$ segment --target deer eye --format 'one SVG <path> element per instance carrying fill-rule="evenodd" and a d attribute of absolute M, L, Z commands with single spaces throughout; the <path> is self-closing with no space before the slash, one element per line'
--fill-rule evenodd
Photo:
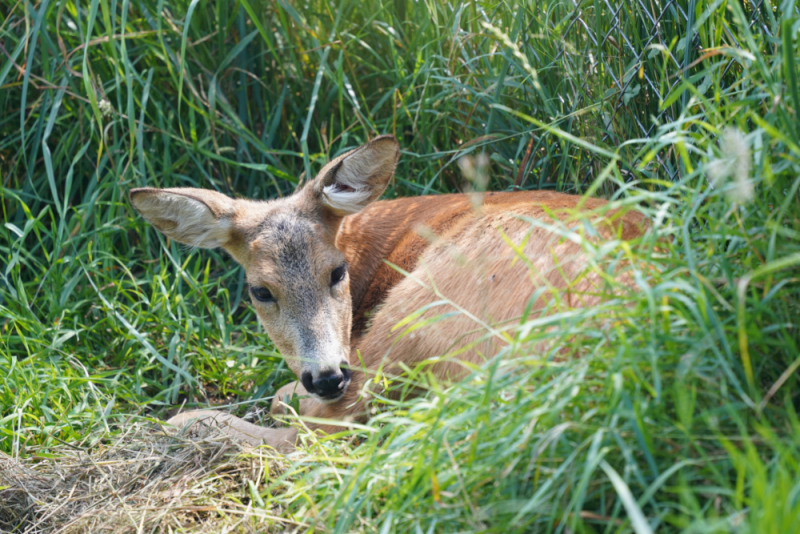
<path fill-rule="evenodd" d="M 331 272 L 331 287 L 337 284 L 343 280 L 345 276 L 346 272 L 346 264 L 342 264 Z"/>
<path fill-rule="evenodd" d="M 250 287 L 250 292 L 253 297 L 257 300 L 263 302 L 274 302 L 275 298 L 269 290 L 263 287 Z"/>

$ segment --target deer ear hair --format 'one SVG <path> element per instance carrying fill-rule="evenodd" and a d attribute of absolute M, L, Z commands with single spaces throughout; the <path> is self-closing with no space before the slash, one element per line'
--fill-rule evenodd
<path fill-rule="evenodd" d="M 312 183 L 311 188 L 321 204 L 335 215 L 343 216 L 358 212 L 381 196 L 394 173 L 399 154 L 399 144 L 395 137 L 390 135 L 384 135 L 374 139 L 358 148 L 338 157 L 326 165 L 319 173 Z"/>
<path fill-rule="evenodd" d="M 163 233 L 174 240 L 193 247 L 212 248 L 223 246 L 230 241 L 235 200 L 215 191 L 191 188 L 156 189 L 152 188 L 137 188 L 130 191 L 129 197 L 134 208 L 147 220 Z"/>

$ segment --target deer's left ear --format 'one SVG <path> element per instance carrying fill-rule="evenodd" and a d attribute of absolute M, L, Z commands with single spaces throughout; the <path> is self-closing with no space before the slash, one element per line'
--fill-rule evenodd
<path fill-rule="evenodd" d="M 224 247 L 232 240 L 232 219 L 235 214 L 235 200 L 215 191 L 202 189 L 186 188 L 157 189 L 152 188 L 138 188 L 130 191 L 130 200 L 137 211 L 160 231 L 176 241 L 193 247 L 210 248 Z"/>
<path fill-rule="evenodd" d="M 366 144 L 331 161 L 321 170 L 309 187 L 323 207 L 338 217 L 358 212 L 381 196 L 394 173 L 399 153 L 399 144 L 395 137 L 390 135 L 383 135 L 372 140 Z"/>

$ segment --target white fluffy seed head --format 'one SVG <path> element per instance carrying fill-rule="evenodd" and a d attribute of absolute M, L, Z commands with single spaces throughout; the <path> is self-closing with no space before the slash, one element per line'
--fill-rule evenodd
<path fill-rule="evenodd" d="M 720 140 L 720 157 L 709 162 L 706 170 L 713 186 L 723 186 L 730 178 L 733 184 L 727 191 L 728 198 L 734 203 L 743 204 L 752 200 L 754 195 L 754 187 L 751 177 L 751 153 L 744 135 L 738 128 L 728 127 L 722 133 Z"/>

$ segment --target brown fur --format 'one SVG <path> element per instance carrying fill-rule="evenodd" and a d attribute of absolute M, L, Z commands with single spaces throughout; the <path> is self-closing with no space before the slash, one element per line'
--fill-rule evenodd
<path fill-rule="evenodd" d="M 244 266 L 250 285 L 269 287 L 276 294 L 282 319 L 266 307 L 253 302 L 263 324 L 298 376 L 311 364 L 290 359 L 302 352 L 303 337 L 291 323 L 293 313 L 308 315 L 297 323 L 314 330 L 307 339 L 329 339 L 317 350 L 334 352 L 325 365 L 335 366 L 336 351 L 343 351 L 353 371 L 352 380 L 340 399 L 327 404 L 306 398 L 300 403 L 303 416 L 336 420 L 365 420 L 365 393 L 372 374 L 379 370 L 391 376 L 401 373 L 400 363 L 410 367 L 434 358 L 431 369 L 440 380 L 457 379 L 465 374 L 464 362 L 479 363 L 506 344 L 499 332 L 524 311 L 537 287 L 567 290 L 571 307 L 596 304 L 602 278 L 587 271 L 582 247 L 544 228 L 534 227 L 522 217 L 552 224 L 556 219 L 569 220 L 578 209 L 585 212 L 602 207 L 606 201 L 544 191 L 484 194 L 481 203 L 466 195 L 429 196 L 374 202 L 391 176 L 396 156 L 389 149 L 397 143 L 384 137 L 327 165 L 315 180 L 291 198 L 268 202 L 236 201 L 215 193 L 204 199 L 202 190 L 135 190 L 130 194 L 135 206 L 169 236 L 173 221 L 159 219 L 174 204 L 185 211 L 184 201 L 171 196 L 184 194 L 207 204 L 215 221 L 225 220 L 226 235 L 213 226 L 207 233 L 217 240 L 229 236 L 222 245 Z M 178 415 L 169 422 L 178 426 L 198 419 L 214 421 L 251 443 L 263 442 L 285 450 L 293 448 L 297 433 L 294 428 L 272 429 L 259 427 L 219 412 L 197 411 Z M 608 212 L 594 224 L 602 239 L 631 239 L 640 234 L 645 222 L 640 213 L 628 212 L 620 216 Z M 287 269 L 279 250 L 295 240 L 307 248 L 305 279 L 295 280 L 298 272 Z M 461 312 L 403 335 L 405 328 L 393 329 L 398 322 L 413 312 L 442 299 L 449 303 L 427 310 L 417 321 L 423 321 L 453 311 Z M 348 217 L 350 185 L 367 188 L 369 205 Z M 348 264 L 348 276 L 342 285 L 327 289 L 329 272 L 344 258 Z M 303 386 L 295 382 L 277 392 L 273 412 L 282 413 L 281 401 L 288 392 L 306 393 Z M 328 191 L 345 192 L 332 209 L 322 194 L 323 188 L 335 185 L 340 178 L 346 186 Z M 315 316 L 296 294 L 313 291 L 320 304 Z M 515 244 L 525 243 L 521 259 L 501 237 L 501 231 Z M 363 178 L 336 175 L 357 168 L 375 175 Z M 286 228 L 298 227 L 297 235 L 281 235 L 280 220 L 288 220 Z M 534 313 L 542 309 L 549 299 L 547 293 L 533 304 Z M 311 423 L 310 427 L 332 432 L 339 426 Z M 386 262 L 410 273 L 408 278 Z M 304 359 L 318 357 L 312 350 Z M 331 339 L 330 322 L 337 339 Z"/>

